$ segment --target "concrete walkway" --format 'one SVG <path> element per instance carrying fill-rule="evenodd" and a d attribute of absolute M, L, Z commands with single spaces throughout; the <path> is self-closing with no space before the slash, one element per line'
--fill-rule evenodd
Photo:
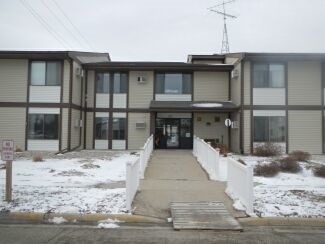
<path fill-rule="evenodd" d="M 191 150 L 155 150 L 150 161 L 145 174 L 145 179 L 140 182 L 140 191 L 136 196 L 132 206 L 135 207 L 135 214 L 139 214 L 153 217 L 166 218 L 171 216 L 170 211 L 170 202 L 175 201 L 222 201 L 225 205 L 227 209 L 234 217 L 245 216 L 245 214 L 234 210 L 232 206 L 232 201 L 224 192 L 226 183 L 209 180 L 207 175 L 193 156 Z"/>

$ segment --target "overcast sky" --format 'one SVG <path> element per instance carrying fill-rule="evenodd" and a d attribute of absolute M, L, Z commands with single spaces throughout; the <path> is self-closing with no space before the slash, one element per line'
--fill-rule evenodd
<path fill-rule="evenodd" d="M 222 1 L 208 0 L 42 0 L 0 0 L 0 50 L 72 50 L 109 52 L 113 61 L 186 61 L 187 54 L 207 54 L 220 53 L 221 47 L 223 27 L 223 20 L 220 16 L 206 9 Z M 325 0 L 238 0 L 233 3 L 229 4 L 226 9 L 229 14 L 236 15 L 237 19 L 229 19 L 228 24 L 230 52 L 325 52 Z M 81 37 L 78 32 L 71 24 L 69 20 L 78 28 L 85 40 Z M 42 20 L 37 20 L 30 11 L 37 16 L 41 16 Z M 68 15 L 68 20 L 59 8 Z M 39 21 L 45 21 L 46 28 Z"/>

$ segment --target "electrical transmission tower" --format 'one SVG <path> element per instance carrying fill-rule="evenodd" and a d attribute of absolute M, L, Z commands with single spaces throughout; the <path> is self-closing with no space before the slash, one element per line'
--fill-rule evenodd
<path fill-rule="evenodd" d="M 226 2 L 223 0 L 222 3 L 218 4 L 208 8 L 208 10 L 223 16 L 224 23 L 223 30 L 223 37 L 222 41 L 221 54 L 227 53 L 231 52 L 229 50 L 229 44 L 227 26 L 227 22 L 226 24 L 227 18 L 231 18 L 233 19 L 237 18 L 236 16 L 232 15 L 226 13 L 225 6 L 225 5 L 233 2 L 236 0 L 231 0 L 227 2 Z"/>

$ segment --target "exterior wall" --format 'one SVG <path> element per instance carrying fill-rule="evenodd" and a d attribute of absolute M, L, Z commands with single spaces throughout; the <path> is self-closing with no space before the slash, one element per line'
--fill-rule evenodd
<path fill-rule="evenodd" d="M 80 146 L 79 140 L 80 140 L 81 133 L 80 132 L 80 127 L 76 125 L 79 125 L 77 124 L 80 119 L 80 111 L 78 110 L 72 109 L 71 116 L 71 147 L 72 149 L 77 147 Z"/>
<path fill-rule="evenodd" d="M 94 107 L 94 88 L 95 72 L 91 70 L 90 69 L 87 73 L 87 107 L 91 107 L 90 108 Z"/>
<path fill-rule="evenodd" d="M 73 77 L 73 81 L 72 90 L 73 88 L 72 97 L 72 103 L 77 105 L 81 105 L 80 100 L 81 102 L 81 94 L 82 84 L 82 80 L 81 76 L 77 76 L 76 71 L 77 73 L 77 69 L 81 69 L 81 67 L 78 63 L 74 62 L 73 63 L 73 74 L 72 79 Z"/>
<path fill-rule="evenodd" d="M 196 64 L 223 64 L 223 61 L 221 60 L 195 60 L 191 63 Z"/>
<path fill-rule="evenodd" d="M 129 74 L 129 107 L 132 108 L 148 108 L 150 104 L 151 100 L 153 100 L 153 96 L 154 76 L 154 72 L 152 71 L 130 71 Z M 147 79 L 144 83 L 140 83 L 136 80 L 138 76 L 143 76 Z M 138 95 L 141 94 L 140 96 Z"/>
<path fill-rule="evenodd" d="M 143 146 L 145 142 L 150 135 L 150 113 L 129 113 L 128 116 L 128 149 L 138 149 Z M 136 126 L 136 122 L 145 122 L 147 126 L 143 129 L 137 129 Z"/>
<path fill-rule="evenodd" d="M 26 109 L 24 108 L 1 107 L 0 107 L 0 142 L 4 139 L 10 139 L 14 140 L 16 148 L 20 148 L 20 149 L 24 150 L 25 146 L 25 133 Z"/>
<path fill-rule="evenodd" d="M 42 103 L 60 103 L 61 93 L 61 87 L 59 86 L 30 86 L 29 102 Z"/>
<path fill-rule="evenodd" d="M 86 127 L 86 149 L 93 149 L 93 136 L 94 116 L 92 112 L 87 112 Z"/>
<path fill-rule="evenodd" d="M 250 148 L 251 148 L 251 112 L 250 110 L 244 110 L 243 113 L 243 150 L 245 154 L 249 154 L 251 152 Z"/>
<path fill-rule="evenodd" d="M 321 62 L 315 62 L 288 62 L 288 105 L 321 105 L 322 90 L 321 75 Z"/>
<path fill-rule="evenodd" d="M 28 60 L 8 59 L 0 59 L 0 87 L 1 85 L 0 94 L 0 102 L 27 102 L 27 95 L 28 73 Z"/>
<path fill-rule="evenodd" d="M 191 94 L 156 94 L 155 96 L 155 100 L 158 101 L 191 101 L 192 99 L 192 98 Z"/>
<path fill-rule="evenodd" d="M 64 62 L 63 79 L 63 101 L 64 103 L 68 103 L 69 101 L 69 93 L 70 83 L 69 85 L 70 77 L 70 64 L 68 60 L 65 60 Z"/>
<path fill-rule="evenodd" d="M 235 66 L 234 70 L 238 70 L 238 77 L 235 77 L 231 79 L 231 101 L 236 104 L 239 105 L 241 104 L 241 63 L 240 63 Z"/>
<path fill-rule="evenodd" d="M 219 143 L 228 144 L 228 129 L 224 124 L 225 119 L 228 118 L 228 114 L 216 113 L 194 113 L 193 123 L 194 127 L 194 134 L 202 139 L 219 139 Z M 220 121 L 219 122 L 215 122 L 215 117 L 220 117 Z M 198 121 L 198 117 L 201 117 L 201 121 Z M 210 122 L 210 125 L 207 125 L 208 122 Z"/>
<path fill-rule="evenodd" d="M 244 104 L 246 105 L 250 105 L 250 101 L 251 91 L 250 92 L 251 86 L 251 73 L 250 75 L 251 69 L 251 63 L 249 61 L 245 61 L 244 64 L 244 80 L 243 84 L 244 94 Z"/>
<path fill-rule="evenodd" d="M 288 135 L 289 152 L 296 150 L 301 150 L 306 151 L 313 154 L 322 154 L 322 111 L 288 111 L 288 121 L 289 137 Z"/>
<path fill-rule="evenodd" d="M 285 88 L 253 88 L 253 104 L 256 105 L 285 105 L 286 102 L 285 101 L 286 96 L 285 93 Z"/>
<path fill-rule="evenodd" d="M 68 147 L 68 110 L 69 109 L 65 108 L 63 109 L 62 110 L 62 119 L 61 136 L 61 150 L 67 149 Z"/>
<path fill-rule="evenodd" d="M 229 74 L 226 72 L 194 72 L 194 99 L 192 100 L 200 101 L 198 100 L 207 101 L 228 101 L 228 92 L 229 88 L 228 84 Z"/>
<path fill-rule="evenodd" d="M 231 151 L 236 153 L 240 153 L 240 147 L 239 128 L 231 128 L 231 142 L 230 149 Z M 237 121 L 239 126 L 240 124 L 240 114 L 238 113 L 232 113 L 231 118 L 232 121 Z"/>

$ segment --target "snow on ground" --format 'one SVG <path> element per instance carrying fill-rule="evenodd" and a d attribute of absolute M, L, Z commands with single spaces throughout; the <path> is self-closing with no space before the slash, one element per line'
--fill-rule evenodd
<path fill-rule="evenodd" d="M 55 158 L 45 159 L 45 162 L 33 162 L 29 159 L 19 159 L 13 162 L 13 203 L 6 203 L 4 200 L 5 182 L 5 170 L 0 170 L 0 211 L 42 212 L 67 213 L 120 213 L 125 211 L 125 186 L 126 162 L 135 160 L 139 157 L 128 152 L 118 153 L 114 156 L 109 158 L 78 158 L 64 159 Z"/>
<path fill-rule="evenodd" d="M 51 219 L 50 218 L 49 222 L 55 224 L 61 224 L 67 222 L 67 220 L 62 217 L 55 217 Z"/>
<path fill-rule="evenodd" d="M 99 221 L 97 227 L 98 228 L 118 228 L 121 227 L 117 224 L 116 223 L 121 221 L 116 220 L 108 219 L 107 219 L 108 220 Z"/>
<path fill-rule="evenodd" d="M 257 215 L 265 217 L 278 216 L 316 217 L 325 217 L 325 178 L 317 177 L 313 175 L 310 163 L 300 162 L 303 170 L 298 173 L 280 173 L 273 177 L 268 177 L 254 176 L 254 194 L 255 198 L 254 205 L 254 211 Z M 270 158 L 266 158 L 249 156 L 235 156 L 233 157 L 243 159 L 247 165 L 255 166 L 259 163 L 269 163 L 274 159 Z"/>

